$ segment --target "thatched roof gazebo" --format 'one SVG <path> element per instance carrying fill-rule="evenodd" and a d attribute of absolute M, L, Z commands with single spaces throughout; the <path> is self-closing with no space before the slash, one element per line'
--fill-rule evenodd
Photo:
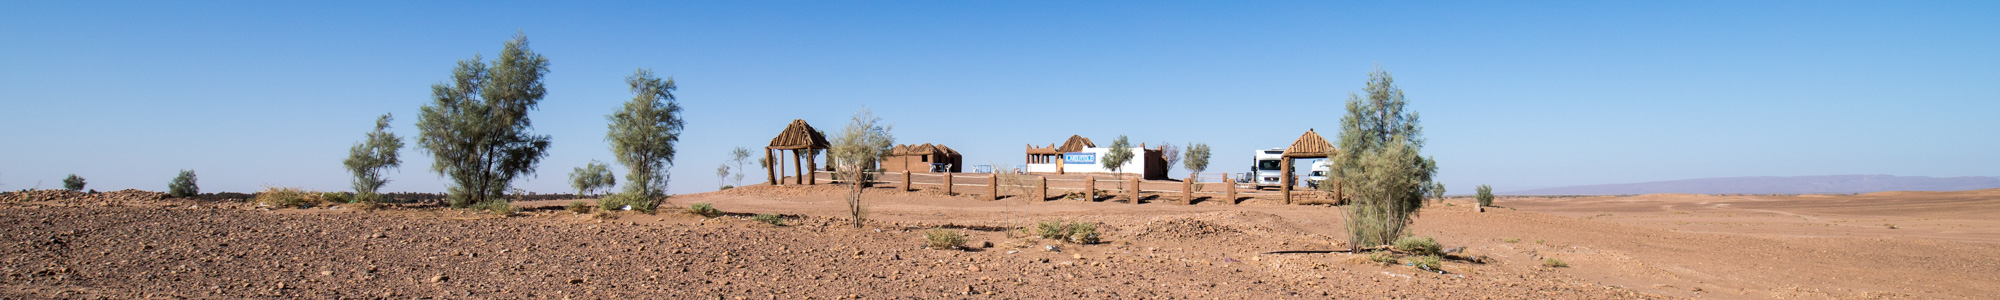
<path fill-rule="evenodd" d="M 1282 153 L 1283 161 L 1281 165 L 1284 184 L 1280 185 L 1287 205 L 1292 203 L 1291 189 L 1294 178 L 1292 168 L 1293 160 L 1299 158 L 1326 158 L 1337 149 L 1329 143 L 1312 129 L 1307 131 Z"/>
<path fill-rule="evenodd" d="M 788 150 L 792 151 L 793 167 L 793 172 L 797 177 L 793 184 L 816 184 L 816 179 L 810 172 L 818 167 L 815 162 L 818 152 L 831 147 L 824 135 L 802 120 L 796 118 L 776 137 L 774 137 L 766 148 L 766 165 L 768 181 L 772 185 L 780 184 L 779 175 L 784 173 L 784 164 L 774 153 Z M 805 166 L 800 166 L 802 160 Z"/>

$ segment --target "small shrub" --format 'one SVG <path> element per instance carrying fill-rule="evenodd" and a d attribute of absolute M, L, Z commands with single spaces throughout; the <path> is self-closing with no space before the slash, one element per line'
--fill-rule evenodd
<path fill-rule="evenodd" d="M 351 203 L 352 196 L 351 198 L 348 193 L 340 192 L 324 192 L 319 194 L 321 199 L 324 201 L 334 203 Z"/>
<path fill-rule="evenodd" d="M 1371 253 L 1366 257 L 1369 261 L 1387 265 L 1391 265 L 1401 263 L 1398 259 L 1392 255 L 1386 252 L 1381 252 L 1380 251 Z"/>
<path fill-rule="evenodd" d="M 925 237 L 929 248 L 943 250 L 961 248 L 966 241 L 966 237 L 955 230 L 940 228 L 936 228 L 925 231 Z"/>
<path fill-rule="evenodd" d="M 1433 255 L 1424 255 L 1415 257 L 1410 260 L 1411 265 L 1419 269 L 1433 271 L 1442 271 L 1441 266 L 1441 260 L 1439 256 Z"/>
<path fill-rule="evenodd" d="M 712 207 L 712 204 L 706 203 L 695 203 L 686 208 L 687 213 L 698 215 L 705 217 L 714 217 L 722 214 L 722 212 Z"/>
<path fill-rule="evenodd" d="M 730 185 L 724 185 L 718 190 L 726 190 L 734 188 L 736 186 Z"/>
<path fill-rule="evenodd" d="M 1394 243 L 1394 248 L 1419 255 L 1434 255 L 1441 254 L 1441 247 L 1433 238 L 1427 237 L 1418 237 L 1411 236 L 1398 239 Z"/>
<path fill-rule="evenodd" d="M 1097 232 L 1097 225 L 1094 223 L 1073 223 L 1070 227 L 1070 234 L 1066 240 L 1073 243 L 1082 244 L 1094 244 L 1099 242 L 1099 236 Z"/>
<path fill-rule="evenodd" d="M 191 170 L 183 170 L 170 182 L 169 189 L 170 196 L 177 198 L 184 198 L 193 197 L 199 194 L 196 174 Z"/>
<path fill-rule="evenodd" d="M 1516 243 L 1520 242 L 1520 239 L 1516 238 L 1507 238 L 1502 240 L 1503 242 L 1508 243 Z"/>
<path fill-rule="evenodd" d="M 1884 224 L 1884 226 L 1888 229 L 1898 229 L 1898 227 L 1896 225 L 1892 224 Z"/>
<path fill-rule="evenodd" d="M 754 215 L 753 220 L 760 222 L 766 223 L 775 226 L 784 226 L 782 218 L 776 215 L 770 214 L 759 214 L 755 216 Z"/>
<path fill-rule="evenodd" d="M 253 200 L 255 203 L 260 204 L 278 207 L 299 207 L 310 203 L 317 199 L 318 195 L 311 194 L 298 188 L 282 187 L 267 187 L 265 190 L 256 194 Z"/>
<path fill-rule="evenodd" d="M 1094 244 L 1100 242 L 1100 237 L 1097 231 L 1098 224 L 1078 222 L 1071 223 L 1058 220 L 1056 221 L 1045 221 L 1037 223 L 1035 233 L 1038 237 L 1080 244 Z"/>
<path fill-rule="evenodd" d="M 69 174 L 63 181 L 65 189 L 72 191 L 83 191 L 87 183 L 85 179 L 75 174 Z"/>
<path fill-rule="evenodd" d="M 642 195 L 644 194 L 627 192 L 608 195 L 599 199 L 598 209 L 607 211 L 612 210 L 619 210 L 624 209 L 628 205 L 634 210 L 649 214 L 655 213 L 658 205 L 657 198 Z"/>
<path fill-rule="evenodd" d="M 1553 258 L 1545 258 L 1543 261 L 1543 265 L 1547 267 L 1559 268 L 1570 267 L 1567 263 L 1561 260 Z"/>
<path fill-rule="evenodd" d="M 582 201 L 574 201 L 566 206 L 566 210 L 576 213 L 580 214 L 587 213 L 591 212 L 591 208 L 586 202 Z"/>
<path fill-rule="evenodd" d="M 1066 238 L 1069 234 L 1069 228 L 1061 221 L 1043 221 L 1036 224 L 1036 233 L 1038 237 L 1045 239 L 1051 239 L 1060 240 Z"/>
<path fill-rule="evenodd" d="M 1481 185 L 1476 188 L 1477 195 L 1475 197 L 1480 206 L 1491 206 L 1494 198 L 1492 192 L 1492 188 L 1488 185 Z"/>
<path fill-rule="evenodd" d="M 511 205 L 507 200 L 501 199 L 495 199 L 471 205 L 467 207 L 476 211 L 484 211 L 504 216 L 511 216 L 517 214 L 520 210 L 519 208 Z"/>

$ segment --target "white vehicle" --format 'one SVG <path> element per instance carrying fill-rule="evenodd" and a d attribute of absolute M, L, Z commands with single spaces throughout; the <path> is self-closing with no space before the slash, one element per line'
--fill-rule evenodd
<path fill-rule="evenodd" d="M 1319 184 L 1327 179 L 1330 174 L 1331 159 L 1324 159 L 1313 163 L 1309 169 L 1310 171 L 1306 178 L 1308 187 L 1316 189 L 1319 188 Z"/>
<path fill-rule="evenodd" d="M 1254 159 L 1252 171 L 1246 174 L 1247 183 L 1253 183 L 1255 188 L 1260 189 L 1267 187 L 1279 187 L 1283 184 L 1287 184 L 1283 180 L 1284 176 L 1282 166 L 1284 160 L 1282 156 L 1285 148 L 1275 148 L 1266 150 L 1257 150 Z"/>

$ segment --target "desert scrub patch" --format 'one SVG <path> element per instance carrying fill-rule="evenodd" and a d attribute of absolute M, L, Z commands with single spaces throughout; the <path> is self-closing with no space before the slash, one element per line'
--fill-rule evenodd
<path fill-rule="evenodd" d="M 722 214 L 722 212 L 712 207 L 712 204 L 703 202 L 704 203 L 695 203 L 686 208 L 686 213 L 707 217 L 714 217 Z"/>
<path fill-rule="evenodd" d="M 1038 222 L 1036 226 L 1035 235 L 1044 239 L 1051 239 L 1079 244 L 1094 244 L 1101 241 L 1097 231 L 1098 225 L 1094 223 L 1074 222 L 1067 222 L 1059 220 Z"/>
<path fill-rule="evenodd" d="M 350 193 L 342 192 L 325 192 L 320 194 L 320 198 L 324 201 L 332 203 L 352 203 L 353 198 Z"/>
<path fill-rule="evenodd" d="M 1410 259 L 1410 265 L 1419 269 L 1433 271 L 1442 271 L 1441 266 L 1441 257 L 1434 255 L 1424 255 L 1420 256 L 1417 256 Z"/>
<path fill-rule="evenodd" d="M 621 210 L 628 209 L 650 214 L 655 213 L 658 203 L 656 199 L 640 193 L 634 193 L 628 192 L 608 195 L 598 200 L 598 209 L 603 210 Z"/>
<path fill-rule="evenodd" d="M 576 213 L 580 214 L 587 213 L 591 212 L 591 208 L 586 202 L 578 200 L 580 201 L 574 201 L 570 203 L 566 206 L 566 210 Z"/>
<path fill-rule="evenodd" d="M 1507 243 L 1516 243 L 1520 242 L 1520 239 L 1516 238 L 1506 238 L 1501 240 L 1504 242 Z"/>
<path fill-rule="evenodd" d="M 772 214 L 758 214 L 751 219 L 760 222 L 769 224 L 775 226 L 784 226 L 783 219 L 779 216 Z"/>
<path fill-rule="evenodd" d="M 925 237 L 928 248 L 941 250 L 962 248 L 966 241 L 966 237 L 955 230 L 940 228 L 926 230 Z"/>
<path fill-rule="evenodd" d="M 319 201 L 320 196 L 316 194 L 307 192 L 299 188 L 285 187 L 268 187 L 255 195 L 253 201 L 258 204 L 267 205 L 277 207 L 299 207 Z"/>
<path fill-rule="evenodd" d="M 1569 264 L 1561 260 L 1554 258 L 1545 258 L 1543 261 L 1543 265 L 1547 267 L 1556 268 L 1560 268 L 1569 267 Z"/>
<path fill-rule="evenodd" d="M 503 216 L 511 216 L 519 213 L 520 208 L 512 205 L 509 201 L 496 199 L 469 205 L 468 208 L 477 211 L 483 211 L 492 213 Z"/>
<path fill-rule="evenodd" d="M 1399 259 L 1385 251 L 1378 251 L 1369 253 L 1367 256 L 1368 261 L 1387 265 L 1391 265 L 1400 263 Z"/>
<path fill-rule="evenodd" d="M 1394 243 L 1394 248 L 1419 255 L 1434 255 L 1441 254 L 1441 247 L 1432 237 L 1423 237 L 1407 236 L 1398 239 Z"/>

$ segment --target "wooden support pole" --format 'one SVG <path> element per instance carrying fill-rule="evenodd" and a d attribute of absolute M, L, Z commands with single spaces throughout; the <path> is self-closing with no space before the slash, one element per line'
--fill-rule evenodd
<path fill-rule="evenodd" d="M 1130 204 L 1138 204 L 1140 200 L 1140 183 L 1142 179 L 1138 178 L 1134 178 L 1131 184 L 1131 188 L 1129 194 L 1130 200 Z"/>
<path fill-rule="evenodd" d="M 954 195 L 954 177 L 952 173 L 943 173 L 943 189 L 945 196 Z"/>
<path fill-rule="evenodd" d="M 1047 194 L 1048 190 L 1047 185 L 1047 178 L 1043 176 L 1036 176 L 1037 180 L 1037 185 L 1038 191 L 1036 195 L 1037 198 L 1035 200 L 1038 202 L 1045 201 L 1048 199 Z"/>
<path fill-rule="evenodd" d="M 916 190 L 913 184 L 911 171 L 906 169 L 902 174 L 902 177 L 904 185 L 902 185 L 905 191 L 912 191 Z"/>
<path fill-rule="evenodd" d="M 1086 197 L 1085 201 L 1090 202 L 1095 200 L 1097 196 L 1095 186 L 1095 178 L 1088 176 L 1085 179 L 1085 190 Z"/>
<path fill-rule="evenodd" d="M 817 180 L 815 173 L 818 169 L 816 163 L 816 152 L 808 149 L 806 160 L 807 167 L 805 170 L 808 178 L 807 185 L 815 185 Z"/>
<path fill-rule="evenodd" d="M 996 173 L 990 175 L 989 178 L 989 193 L 988 193 L 990 200 L 994 200 L 996 201 L 1000 199 L 999 188 L 998 174 L 996 170 Z"/>
<path fill-rule="evenodd" d="M 1237 198 L 1237 186 L 1234 181 L 1229 180 L 1227 172 L 1225 173 L 1222 179 L 1226 186 L 1226 196 L 1225 203 L 1230 204 L 1236 204 Z"/>
<path fill-rule="evenodd" d="M 1182 196 L 1183 204 L 1191 205 L 1193 200 L 1192 190 L 1192 186 L 1195 178 L 1195 174 L 1190 174 L 1188 178 L 1183 181 Z"/>
<path fill-rule="evenodd" d="M 766 158 L 763 162 L 763 166 L 767 171 L 767 183 L 773 185 L 778 185 L 778 180 L 777 173 L 774 167 L 774 163 L 775 157 L 770 148 L 766 148 Z"/>
<path fill-rule="evenodd" d="M 1292 189 L 1292 158 L 1288 157 L 1283 158 L 1281 167 L 1282 171 L 1280 184 L 1281 190 L 1281 194 L 1283 194 L 1284 203 L 1288 205 L 1293 203 L 1291 191 Z"/>

